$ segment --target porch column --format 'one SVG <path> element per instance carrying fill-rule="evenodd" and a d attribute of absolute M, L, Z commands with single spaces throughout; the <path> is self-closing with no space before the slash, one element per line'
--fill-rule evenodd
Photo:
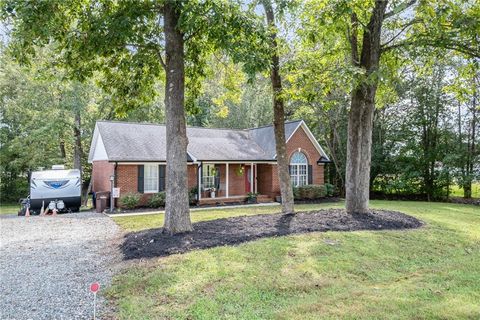
<path fill-rule="evenodd" d="M 198 166 L 197 176 L 198 180 L 197 186 L 198 190 L 197 189 L 198 196 L 198 200 L 202 199 L 201 198 L 201 189 L 202 183 L 201 185 L 202 171 L 202 164 L 201 162 Z"/>
<path fill-rule="evenodd" d="M 250 187 L 250 191 L 253 192 L 254 192 L 254 180 L 253 182 L 254 174 L 254 165 L 255 164 L 251 163 L 251 172 Z"/>
<path fill-rule="evenodd" d="M 257 193 L 258 183 L 257 184 L 258 171 L 257 173 L 258 169 L 257 164 L 255 164 L 255 173 L 254 171 L 255 184 L 254 188 L 255 193 Z"/>
<path fill-rule="evenodd" d="M 226 196 L 228 199 L 229 195 L 229 164 L 227 161 L 226 166 Z"/>

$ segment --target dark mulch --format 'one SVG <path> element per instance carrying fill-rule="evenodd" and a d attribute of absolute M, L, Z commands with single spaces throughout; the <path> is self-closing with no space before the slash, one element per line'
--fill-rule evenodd
<path fill-rule="evenodd" d="M 450 202 L 454 203 L 463 204 L 468 204 L 480 206 L 480 198 L 468 198 L 468 199 L 460 197 L 452 197 L 451 199 L 450 197 Z"/>
<path fill-rule="evenodd" d="M 289 215 L 275 214 L 235 217 L 195 223 L 193 232 L 171 236 L 163 233 L 163 228 L 146 230 L 127 234 L 121 247 L 125 259 L 133 259 L 158 257 L 200 249 L 226 245 L 233 245 L 261 238 L 319 231 L 385 230 L 411 229 L 420 227 L 424 224 L 417 219 L 399 212 L 382 210 L 373 210 L 369 215 L 355 214 L 348 214 L 342 209 L 326 209 L 313 212 L 301 212 Z"/>

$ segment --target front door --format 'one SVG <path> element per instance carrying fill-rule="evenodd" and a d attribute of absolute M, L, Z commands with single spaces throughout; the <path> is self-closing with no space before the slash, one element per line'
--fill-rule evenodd
<path fill-rule="evenodd" d="M 246 167 L 244 173 L 245 171 L 245 192 L 247 193 L 251 192 L 251 167 Z"/>

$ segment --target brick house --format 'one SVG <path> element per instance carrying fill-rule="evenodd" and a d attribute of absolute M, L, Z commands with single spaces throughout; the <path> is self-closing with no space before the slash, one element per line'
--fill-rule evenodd
<path fill-rule="evenodd" d="M 195 188 L 197 198 L 201 204 L 221 202 L 235 202 L 244 200 L 248 192 L 259 192 L 259 201 L 272 201 L 280 192 L 276 162 L 275 143 L 273 125 L 243 130 L 188 127 L 187 134 L 189 141 L 186 158 L 187 162 L 189 188 Z M 116 187 L 120 189 L 120 194 L 135 192 L 141 193 L 144 205 L 153 193 L 163 191 L 168 180 L 166 176 L 166 130 L 164 125 L 125 122 L 99 121 L 96 124 L 89 154 L 89 163 L 92 163 L 92 188 L 93 192 L 110 191 L 111 177 Z M 290 172 L 293 185 L 298 186 L 309 184 L 324 184 L 324 165 L 329 159 L 303 120 L 285 122 L 285 130 L 287 145 L 287 153 L 290 160 Z"/>

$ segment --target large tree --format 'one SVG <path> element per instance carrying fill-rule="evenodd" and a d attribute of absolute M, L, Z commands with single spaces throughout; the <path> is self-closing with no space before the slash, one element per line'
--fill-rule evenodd
<path fill-rule="evenodd" d="M 273 93 L 273 117 L 274 131 L 276 146 L 276 151 L 277 165 L 282 202 L 282 212 L 286 214 L 294 212 L 294 205 L 293 190 L 291 184 L 289 170 L 289 161 L 286 149 L 285 126 L 285 115 L 284 96 L 280 72 L 280 61 L 277 37 L 277 28 L 275 20 L 275 14 L 271 0 L 262 0 L 262 4 L 264 8 L 270 39 L 270 57 L 271 55 L 270 75 Z"/>
<path fill-rule="evenodd" d="M 349 1 L 339 0 L 337 1 L 319 1 L 306 4 L 303 19 L 304 29 L 300 33 L 303 39 L 311 44 L 311 48 L 316 51 L 323 51 L 323 61 L 336 61 L 328 57 L 349 57 L 349 64 L 340 63 L 332 74 L 351 79 L 350 104 L 348 123 L 347 161 L 346 168 L 346 208 L 349 213 L 368 213 L 373 119 L 379 87 L 384 85 L 393 66 L 400 58 L 395 55 L 403 50 L 430 47 L 439 47 L 460 52 L 473 56 L 480 56 L 478 30 L 479 18 L 477 13 L 480 5 L 476 2 L 466 1 L 448 2 L 404 0 Z M 338 67 L 344 68 L 344 72 L 339 72 Z M 327 90 L 326 95 L 330 94 L 331 90 Z"/>
<path fill-rule="evenodd" d="M 28 61 L 35 53 L 35 47 L 44 45 L 53 41 L 58 44 L 58 60 L 71 72 L 71 76 L 83 80 L 100 71 L 106 88 L 111 93 L 121 112 L 149 101 L 155 96 L 156 82 L 166 73 L 165 94 L 167 132 L 167 188 L 165 231 L 171 233 L 183 232 L 192 230 L 188 206 L 187 169 L 186 165 L 188 140 L 186 134 L 185 105 L 190 106 L 200 87 L 200 79 L 204 76 L 205 56 L 213 50 L 223 49 L 230 53 L 236 62 L 242 61 L 246 71 L 252 73 L 260 66 L 263 59 L 260 55 L 252 56 L 251 51 L 260 53 L 265 40 L 256 19 L 242 11 L 239 3 L 216 0 L 198 1 L 151 0 L 147 1 L 124 0 L 120 1 L 102 1 L 98 0 L 80 1 L 70 0 L 62 1 L 48 0 L 42 1 L 6 0 L 2 2 L 2 15 L 12 27 L 12 47 L 21 61 Z M 188 89 L 185 96 L 185 85 Z"/>

